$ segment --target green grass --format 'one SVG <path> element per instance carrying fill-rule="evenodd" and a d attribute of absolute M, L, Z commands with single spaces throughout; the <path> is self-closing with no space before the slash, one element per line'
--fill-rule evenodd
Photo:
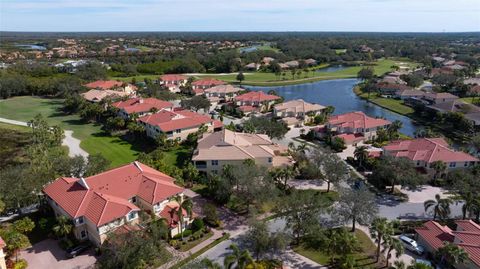
<path fill-rule="evenodd" d="M 23 97 L 17 97 L 5 100 L 0 103 L 0 117 L 26 122 L 30 120 L 38 114 L 42 114 L 50 125 L 58 125 L 65 130 L 73 130 L 73 136 L 81 141 L 80 147 L 90 154 L 100 153 L 106 158 L 111 161 L 111 167 L 115 167 L 135 160 L 140 150 L 133 145 L 117 137 L 112 137 L 105 134 L 101 129 L 101 125 L 90 123 L 85 123 L 80 119 L 78 115 L 67 115 L 60 111 L 63 101 L 62 99 L 51 99 L 36 97 L 25 96 Z"/>
<path fill-rule="evenodd" d="M 191 154 L 192 154 L 190 149 L 189 148 L 181 146 L 173 150 L 164 152 L 164 160 L 166 164 L 175 166 L 180 167 L 181 167 L 187 164 L 190 160 Z"/>
<path fill-rule="evenodd" d="M 281 76 L 277 76 L 273 73 L 257 72 L 244 72 L 245 80 L 241 83 L 246 85 L 269 86 L 275 86 L 299 84 L 323 80 L 336 79 L 355 78 L 360 70 L 366 66 L 359 65 L 357 66 L 352 66 L 345 69 L 332 72 L 317 72 L 311 71 L 306 74 L 304 72 L 299 76 L 292 77 L 290 71 L 285 71 L 286 75 L 285 77 Z M 418 65 L 415 63 L 409 62 L 405 59 L 381 59 L 373 63 L 372 67 L 374 68 L 376 75 L 382 75 L 393 70 L 391 67 L 397 65 L 401 62 L 414 66 Z M 239 83 L 236 79 L 237 74 L 201 74 L 196 76 L 196 78 L 206 78 L 206 77 L 219 79 L 231 83 Z M 158 78 L 158 75 L 142 75 L 140 76 L 135 76 L 137 81 L 141 81 L 145 78 L 149 78 L 151 79 Z M 112 79 L 117 79 L 123 81 L 131 81 L 133 77 L 112 77 Z"/>
<path fill-rule="evenodd" d="M 371 93 L 369 98 L 367 93 L 360 93 L 357 88 L 354 92 L 360 97 L 364 99 L 368 99 L 370 102 L 387 109 L 402 115 L 408 116 L 414 113 L 414 109 L 404 104 L 402 100 L 391 98 L 384 98 L 375 93 Z"/>
<path fill-rule="evenodd" d="M 347 52 L 347 49 L 335 49 L 335 53 L 338 55 L 343 54 Z"/>
<path fill-rule="evenodd" d="M 375 258 L 374 258 L 376 247 L 369 237 L 362 231 L 357 229 L 355 232 L 355 235 L 359 242 L 361 250 L 357 253 L 351 254 L 357 262 L 359 268 L 367 268 L 370 266 L 375 268 Z M 309 249 L 305 247 L 305 245 L 301 244 L 293 248 L 295 252 L 316 262 L 322 265 L 328 265 L 331 260 L 331 256 L 324 252 L 320 250 Z"/>
<path fill-rule="evenodd" d="M 0 129 L 4 129 L 16 131 L 23 132 L 29 132 L 32 130 L 29 127 L 16 125 L 0 122 Z"/>
<path fill-rule="evenodd" d="M 209 232 L 199 239 L 192 241 L 187 241 L 185 245 L 182 244 L 179 250 L 183 252 L 185 252 L 191 249 L 209 238 L 213 236 L 213 232 L 211 231 Z"/>

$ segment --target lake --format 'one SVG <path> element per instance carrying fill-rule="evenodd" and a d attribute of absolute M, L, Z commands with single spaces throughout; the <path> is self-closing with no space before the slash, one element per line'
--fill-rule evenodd
<path fill-rule="evenodd" d="M 20 44 L 18 45 L 14 45 L 16 46 L 23 49 L 34 50 L 46 50 L 46 47 L 44 46 L 33 44 Z"/>
<path fill-rule="evenodd" d="M 323 68 L 322 68 L 315 70 L 315 72 L 324 73 L 334 72 L 346 69 L 348 67 L 346 67 L 342 65 L 332 65 L 334 66 L 330 66 Z"/>
<path fill-rule="evenodd" d="M 390 121 L 400 120 L 403 124 L 401 132 L 411 137 L 420 126 L 413 123 L 410 118 L 401 115 L 367 102 L 356 95 L 353 91 L 353 87 L 358 83 L 358 79 L 340 79 L 338 80 L 327 80 L 310 83 L 294 85 L 271 87 L 249 86 L 243 86 L 248 89 L 267 92 L 273 89 L 286 100 L 303 99 L 308 102 L 316 103 L 327 106 L 327 105 L 334 106 L 335 110 L 334 114 L 340 114 L 355 111 L 362 111 L 366 114 L 372 117 L 380 117 L 385 118 Z"/>

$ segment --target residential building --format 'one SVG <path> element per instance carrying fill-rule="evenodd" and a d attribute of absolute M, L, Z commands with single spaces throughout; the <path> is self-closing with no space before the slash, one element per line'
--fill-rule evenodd
<path fill-rule="evenodd" d="M 108 97 L 111 98 L 115 98 L 128 97 L 132 95 L 122 91 L 108 90 L 92 89 L 80 95 L 88 101 L 91 102 L 97 103 Z"/>
<path fill-rule="evenodd" d="M 353 112 L 332 116 L 330 117 L 326 125 L 325 124 L 325 129 L 330 132 L 341 136 L 338 137 L 345 139 L 347 143 L 347 145 L 350 140 L 352 144 L 353 143 L 365 140 L 371 140 L 376 138 L 377 132 L 380 128 L 386 129 L 391 123 L 390 121 L 380 118 L 373 118 L 366 115 L 362 111 Z"/>
<path fill-rule="evenodd" d="M 96 81 L 83 85 L 86 87 L 90 89 L 105 90 L 112 90 L 121 91 L 126 93 L 130 95 L 135 94 L 137 90 L 137 87 L 133 85 L 123 82 L 112 80 L 105 81 L 101 80 L 97 81 Z"/>
<path fill-rule="evenodd" d="M 383 77 L 380 82 L 381 83 L 398 84 L 406 85 L 407 83 L 400 78 L 401 77 L 394 76 L 390 76 L 386 75 L 388 76 Z"/>
<path fill-rule="evenodd" d="M 257 63 L 252 63 L 254 62 L 250 63 L 244 66 L 245 69 L 248 70 L 255 70 L 255 71 L 259 69 L 261 65 Z"/>
<path fill-rule="evenodd" d="M 378 90 L 380 94 L 389 96 L 393 96 L 395 95 L 397 91 L 412 90 L 412 88 L 403 84 L 399 84 L 382 82 L 381 83 L 377 83 L 375 86 L 377 90 Z"/>
<path fill-rule="evenodd" d="M 283 63 L 287 66 L 289 67 L 287 68 L 298 68 L 299 66 L 299 61 L 295 60 L 291 61 L 290 61 Z"/>
<path fill-rule="evenodd" d="M 183 198 L 183 188 L 174 184 L 174 179 L 150 167 L 138 162 L 134 162 L 90 177 L 84 178 L 61 177 L 46 185 L 43 190 L 47 200 L 57 217 L 64 216 L 71 220 L 74 227 L 73 234 L 79 240 L 89 240 L 98 246 L 104 242 L 110 233 L 122 229 L 130 230 L 141 228 L 136 225 L 140 223 L 139 212 L 143 210 L 149 213 L 165 218 L 169 224 L 170 235 L 174 236 L 180 232 L 178 221 L 174 219 L 173 214 L 168 214 L 164 211 L 171 212 L 173 198 L 179 196 Z M 185 213 L 185 222 L 182 228 L 188 227 L 192 220 Z"/>
<path fill-rule="evenodd" d="M 311 58 L 307 59 L 304 61 L 306 65 L 311 66 L 317 65 L 317 61 L 314 59 Z"/>
<path fill-rule="evenodd" d="M 175 92 L 180 92 L 180 87 L 185 86 L 189 78 L 183 75 L 175 74 L 166 74 L 160 76 L 159 84 L 164 86 L 170 90 L 168 91 Z"/>
<path fill-rule="evenodd" d="M 3 250 L 6 246 L 6 244 L 2 238 L 0 236 L 0 269 L 7 269 L 6 264 L 6 256 Z"/>
<path fill-rule="evenodd" d="M 446 242 L 452 243 L 463 249 L 468 254 L 468 258 L 467 262 L 463 264 L 455 265 L 455 268 L 460 269 L 480 269 L 480 225 L 471 220 L 455 220 L 455 230 L 454 230 L 447 226 L 443 226 L 435 221 L 428 221 L 421 227 L 415 229 L 416 233 L 417 241 L 420 245 L 424 246 L 427 252 L 434 255 L 438 249 L 444 246 Z"/>
<path fill-rule="evenodd" d="M 267 135 L 259 134 L 239 133 L 224 129 L 223 131 L 205 135 L 203 138 L 198 141 L 198 146 L 193 155 L 192 160 L 199 171 L 210 173 L 218 173 L 222 171 L 223 166 L 227 164 L 232 165 L 237 165 L 242 163 L 248 159 L 254 160 L 257 165 L 261 165 L 269 168 L 274 167 L 293 165 L 293 159 L 287 155 L 288 148 L 274 143 L 269 139 Z"/>
<path fill-rule="evenodd" d="M 448 170 L 470 167 L 474 166 L 480 160 L 468 154 L 461 151 L 456 151 L 450 148 L 447 142 L 442 138 L 416 138 L 418 139 L 394 141 L 383 147 L 385 156 L 402 157 L 410 159 L 413 163 L 415 167 L 424 169 L 428 173 L 433 172 L 432 164 L 437 161 L 445 162 Z"/>
<path fill-rule="evenodd" d="M 224 101 L 231 101 L 239 92 L 244 91 L 244 89 L 227 84 L 228 85 L 220 85 L 205 89 L 204 92 L 207 98 L 216 97 L 217 97 Z"/>
<path fill-rule="evenodd" d="M 140 117 L 138 120 L 145 128 L 147 136 L 155 138 L 161 133 L 166 134 L 168 139 L 176 139 L 183 140 L 187 138 L 188 134 L 197 132 L 202 125 L 207 126 L 207 132 L 212 132 L 222 129 L 223 125 L 219 120 L 212 120 L 209 116 L 200 114 L 187 110 L 176 109 L 172 111 L 164 110 L 157 113 Z"/>
<path fill-rule="evenodd" d="M 449 93 L 445 92 L 435 93 L 437 92 L 432 92 L 430 93 L 426 93 L 423 97 L 423 99 L 427 101 L 431 104 L 436 104 L 451 101 L 453 101 L 459 98 L 459 97 Z"/>
<path fill-rule="evenodd" d="M 455 100 L 438 103 L 427 106 L 428 108 L 436 111 L 441 113 L 456 112 L 460 112 L 465 114 L 474 113 L 480 112 L 480 108 L 478 106 L 471 104 L 465 102 L 459 99 L 455 99 Z"/>
<path fill-rule="evenodd" d="M 212 78 L 206 78 L 202 79 L 192 82 L 192 89 L 195 90 L 199 89 L 201 90 L 205 90 L 205 89 L 220 85 L 222 85 L 226 84 L 226 82 Z"/>
<path fill-rule="evenodd" d="M 471 77 L 473 78 L 465 79 L 463 83 L 467 85 L 480 85 L 480 77 Z"/>
<path fill-rule="evenodd" d="M 267 94 L 261 91 L 252 91 L 247 93 L 239 95 L 234 98 L 235 103 L 238 107 L 239 110 L 245 113 L 256 111 L 257 112 L 264 112 L 269 110 L 274 105 L 275 101 L 280 100 L 281 97 L 274 95 Z"/>
<path fill-rule="evenodd" d="M 395 92 L 394 97 L 399 99 L 404 100 L 411 98 L 422 98 L 425 94 L 425 92 L 419 90 L 415 90 L 411 89 L 410 90 L 406 89 L 404 90 L 399 90 Z"/>
<path fill-rule="evenodd" d="M 264 64 L 267 66 L 271 64 L 270 63 L 274 61 L 275 59 L 271 57 L 263 57 L 262 62 Z"/>
<path fill-rule="evenodd" d="M 284 118 L 301 118 L 304 122 L 309 122 L 316 116 L 322 113 L 322 111 L 327 107 L 317 104 L 309 103 L 301 99 L 296 99 L 298 100 L 293 100 L 282 103 L 277 104 L 274 106 L 273 113 L 274 116 Z"/>
<path fill-rule="evenodd" d="M 163 110 L 171 111 L 173 108 L 173 104 L 169 102 L 154 98 L 132 98 L 125 101 L 120 101 L 114 103 L 111 105 L 119 109 L 118 115 L 124 119 L 128 119 L 134 113 L 138 115 L 138 116 L 142 116 Z"/>

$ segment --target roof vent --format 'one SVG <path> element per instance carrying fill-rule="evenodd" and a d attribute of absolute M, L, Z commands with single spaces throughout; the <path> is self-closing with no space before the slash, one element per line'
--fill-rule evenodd
<path fill-rule="evenodd" d="M 134 165 L 143 173 L 143 169 L 142 169 L 137 161 L 134 161 Z"/>
<path fill-rule="evenodd" d="M 81 177 L 79 181 L 79 184 L 83 186 L 84 188 L 89 189 L 89 186 L 88 185 L 83 177 Z"/>

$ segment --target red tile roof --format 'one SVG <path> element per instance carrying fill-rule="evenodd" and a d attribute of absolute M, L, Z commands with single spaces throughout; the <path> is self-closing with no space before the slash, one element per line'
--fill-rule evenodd
<path fill-rule="evenodd" d="M 100 88 L 105 90 L 115 88 L 120 87 L 125 83 L 123 82 L 112 80 L 105 81 L 101 80 L 98 80 L 100 81 L 96 81 L 86 84 L 85 85 L 85 86 L 91 89 L 93 89 Z"/>
<path fill-rule="evenodd" d="M 210 87 L 218 85 L 222 85 L 226 84 L 226 82 L 212 78 L 204 78 L 206 79 L 202 79 L 192 82 L 193 87 L 194 86 L 208 86 Z"/>
<path fill-rule="evenodd" d="M 244 106 L 239 106 L 238 109 L 243 112 L 251 112 L 256 110 L 258 108 L 256 108 L 252 106 L 246 105 Z"/>
<path fill-rule="evenodd" d="M 166 111 L 165 110 L 155 114 L 144 116 L 139 118 L 139 121 L 147 123 L 154 126 L 158 126 L 163 132 L 173 131 L 179 129 L 191 128 L 198 127 L 203 124 L 212 123 L 214 122 L 209 116 L 203 115 L 190 111 L 186 110 Z"/>
<path fill-rule="evenodd" d="M 139 197 L 148 203 L 153 205 L 179 193 L 183 192 L 183 188 L 178 186 L 173 183 L 174 179 L 158 171 L 143 164 L 136 162 L 119 167 L 84 179 L 85 185 L 82 181 L 82 179 L 62 177 L 47 185 L 43 189 L 44 193 L 54 201 L 72 218 L 83 216 L 93 223 L 98 227 L 124 216 L 131 211 L 139 211 L 138 207 L 128 201 L 130 199 L 135 196 Z"/>
<path fill-rule="evenodd" d="M 339 135 L 334 136 L 342 139 L 346 142 L 344 143 L 352 143 L 356 142 L 363 141 L 365 137 L 361 135 L 355 134 L 339 134 Z"/>
<path fill-rule="evenodd" d="M 178 226 L 179 218 L 177 212 L 179 206 L 178 202 L 174 201 L 170 201 L 170 202 L 166 204 L 164 208 L 160 213 L 159 215 L 166 220 L 170 228 L 174 228 Z M 182 209 L 182 213 L 185 217 L 186 216 L 188 215 L 186 211 L 187 210 Z"/>
<path fill-rule="evenodd" d="M 368 128 L 379 127 L 391 124 L 391 122 L 387 120 L 379 118 L 373 118 L 366 115 L 362 112 L 358 111 L 357 112 L 353 112 L 332 116 L 329 118 L 328 123 L 332 125 L 339 126 L 345 128 Z"/>
<path fill-rule="evenodd" d="M 417 228 L 415 230 L 422 239 L 434 250 L 436 250 L 444 245 L 444 242 L 452 242 L 465 250 L 468 254 L 470 260 L 479 267 L 480 265 L 480 226 L 471 220 L 456 220 L 457 230 L 453 231 L 446 226 L 442 226 L 434 221 L 429 221 L 424 223 L 423 227 Z"/>
<path fill-rule="evenodd" d="M 173 107 L 172 103 L 154 98 L 132 98 L 125 101 L 121 101 L 113 103 L 112 106 L 125 110 L 128 114 L 135 113 L 148 112 L 154 108 L 160 110 Z"/>
<path fill-rule="evenodd" d="M 382 83 L 378 83 L 377 82 L 376 87 L 380 89 L 399 90 L 412 90 L 412 88 L 406 85 L 393 83 L 387 83 L 383 82 Z"/>
<path fill-rule="evenodd" d="M 163 74 L 165 75 L 161 75 L 160 78 L 163 81 L 181 81 L 189 79 L 185 76 L 177 74 Z"/>
<path fill-rule="evenodd" d="M 442 138 L 419 138 L 411 140 L 394 141 L 384 147 L 384 150 L 394 157 L 405 157 L 415 161 L 419 160 L 429 163 L 437 161 L 442 161 L 447 163 L 452 162 L 456 162 L 471 161 L 476 162 L 478 159 L 466 153 L 458 151 L 455 151 L 449 147 L 447 142 Z"/>
<path fill-rule="evenodd" d="M 248 101 L 251 102 L 260 102 L 271 101 L 280 99 L 280 97 L 279 96 L 267 94 L 261 91 L 252 91 L 238 96 L 237 96 L 233 99 L 236 101 L 240 101 L 244 102 Z"/>

